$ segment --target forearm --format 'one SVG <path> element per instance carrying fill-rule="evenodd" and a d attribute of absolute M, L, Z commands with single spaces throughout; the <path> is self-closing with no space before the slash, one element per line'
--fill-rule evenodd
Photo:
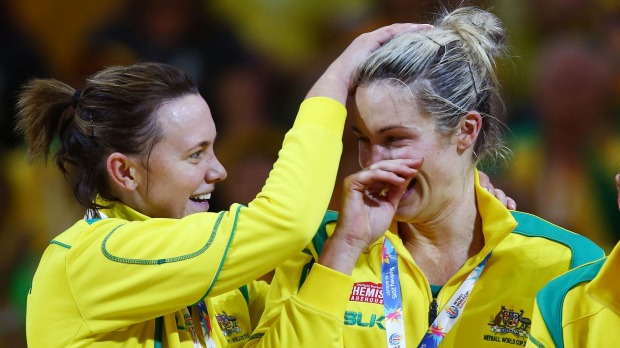
<path fill-rule="evenodd" d="M 353 283 L 352 278 L 319 265 L 315 265 L 298 293 L 286 298 L 272 299 L 267 302 L 267 307 L 259 325 L 245 347 L 259 348 L 268 347 L 342 347 L 341 339 L 344 315 Z M 329 291 L 325 291 L 325 284 L 329 284 Z M 297 289 L 291 289 L 294 293 Z"/>
<path fill-rule="evenodd" d="M 350 245 L 353 244 L 340 234 L 336 233 L 326 241 L 323 251 L 319 258 L 318 263 L 328 268 L 342 273 L 346 275 L 351 275 L 359 257 L 363 249 Z"/>
<path fill-rule="evenodd" d="M 304 101 L 294 127 L 287 135 L 282 149 L 264 188 L 246 208 L 242 208 L 235 226 L 236 232 L 215 288 L 214 293 L 240 286 L 273 269 L 302 249 L 308 244 L 322 220 L 330 200 L 335 181 L 342 148 L 341 135 L 344 127 L 345 107 L 333 100 L 325 98 L 317 98 Z"/>

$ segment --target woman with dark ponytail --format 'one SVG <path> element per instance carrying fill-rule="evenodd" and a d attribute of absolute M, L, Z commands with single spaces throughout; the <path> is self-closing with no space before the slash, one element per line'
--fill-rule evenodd
<path fill-rule="evenodd" d="M 235 204 L 227 211 L 209 213 L 209 201 L 217 183 L 226 178 L 226 172 L 213 152 L 216 130 L 209 108 L 189 76 L 167 65 L 152 63 L 107 68 L 89 78 L 82 92 L 54 79 L 35 79 L 26 85 L 20 95 L 18 129 L 25 136 L 31 157 L 55 155 L 56 163 L 73 187 L 77 200 L 86 210 L 85 218 L 54 238 L 42 257 L 28 294 L 27 335 L 29 347 L 202 347 L 227 346 L 231 336 L 214 325 L 220 318 L 213 310 L 212 297 L 230 292 L 259 277 L 302 249 L 312 237 L 328 205 L 336 176 L 341 149 L 341 138 L 346 112 L 344 105 L 352 84 L 355 65 L 397 33 L 416 29 L 412 24 L 400 24 L 382 28 L 357 38 L 326 71 L 309 92 L 290 131 L 286 135 L 282 149 L 266 184 L 256 198 L 246 206 Z M 242 345 L 252 329 L 228 315 L 227 320 L 235 325 L 234 345 Z M 392 169 L 393 175 L 412 176 L 414 160 L 396 160 Z"/>
<path fill-rule="evenodd" d="M 604 256 L 602 250 L 589 240 L 529 214 L 509 210 L 480 185 L 481 179 L 475 165 L 486 158 L 503 158 L 508 151 L 502 143 L 501 99 L 495 63 L 504 54 L 505 36 L 500 20 L 491 13 L 471 6 L 441 14 L 431 30 L 403 33 L 384 45 L 363 62 L 356 76 L 354 131 L 358 139 L 359 162 L 364 170 L 345 178 L 341 212 L 328 214 L 308 250 L 278 267 L 266 300 L 265 312 L 248 345 L 254 347 L 437 347 L 496 347 L 504 342 L 524 346 L 529 333 L 536 292 L 548 281 L 569 269 Z M 415 176 L 402 182 L 379 185 L 369 179 L 369 172 L 391 169 L 393 159 L 417 159 L 420 165 Z"/>

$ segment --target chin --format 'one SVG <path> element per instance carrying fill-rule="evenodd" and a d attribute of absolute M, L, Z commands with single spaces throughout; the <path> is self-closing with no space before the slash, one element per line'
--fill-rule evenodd
<path fill-rule="evenodd" d="M 201 202 L 197 202 L 191 201 L 190 205 L 186 211 L 188 213 L 185 215 L 189 215 L 202 212 L 208 212 L 210 207 L 210 206 L 208 201 Z"/>
<path fill-rule="evenodd" d="M 394 220 L 401 221 L 409 221 L 414 218 L 420 214 L 422 208 L 419 203 L 421 198 L 413 193 L 405 200 L 400 201 L 398 209 L 396 210 Z"/>

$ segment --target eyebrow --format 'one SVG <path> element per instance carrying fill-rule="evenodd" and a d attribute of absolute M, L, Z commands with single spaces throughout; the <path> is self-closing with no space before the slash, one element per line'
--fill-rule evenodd
<path fill-rule="evenodd" d="M 194 145 L 186 150 L 188 153 L 193 152 L 198 149 L 202 149 L 207 148 L 213 143 L 210 141 L 202 141 Z"/>
<path fill-rule="evenodd" d="M 379 129 L 379 133 L 383 133 L 390 130 L 397 129 L 409 129 L 410 127 L 395 125 L 387 125 L 389 126 L 385 126 Z M 352 131 L 356 133 L 362 133 L 356 126 L 352 126 Z"/>
<path fill-rule="evenodd" d="M 203 141 L 201 142 L 195 146 L 199 147 L 207 147 L 213 143 L 210 141 Z"/>

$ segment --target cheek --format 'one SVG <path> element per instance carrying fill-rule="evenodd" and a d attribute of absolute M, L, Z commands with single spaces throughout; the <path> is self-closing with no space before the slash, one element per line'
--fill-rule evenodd
<path fill-rule="evenodd" d="M 369 166 L 371 163 L 370 164 L 371 158 L 371 153 L 368 147 L 361 144 L 359 144 L 358 147 L 358 158 L 359 164 L 361 168 L 365 168 Z"/>
<path fill-rule="evenodd" d="M 195 187 L 199 185 L 204 179 L 206 171 L 201 168 L 201 166 L 196 166 L 185 171 L 184 173 L 179 176 L 179 178 L 183 178 L 183 185 L 189 187 Z"/>
<path fill-rule="evenodd" d="M 415 159 L 423 157 L 422 152 L 415 148 L 410 146 L 406 146 L 402 147 L 396 147 L 391 149 L 390 152 L 391 156 L 390 157 L 394 159 Z"/>

